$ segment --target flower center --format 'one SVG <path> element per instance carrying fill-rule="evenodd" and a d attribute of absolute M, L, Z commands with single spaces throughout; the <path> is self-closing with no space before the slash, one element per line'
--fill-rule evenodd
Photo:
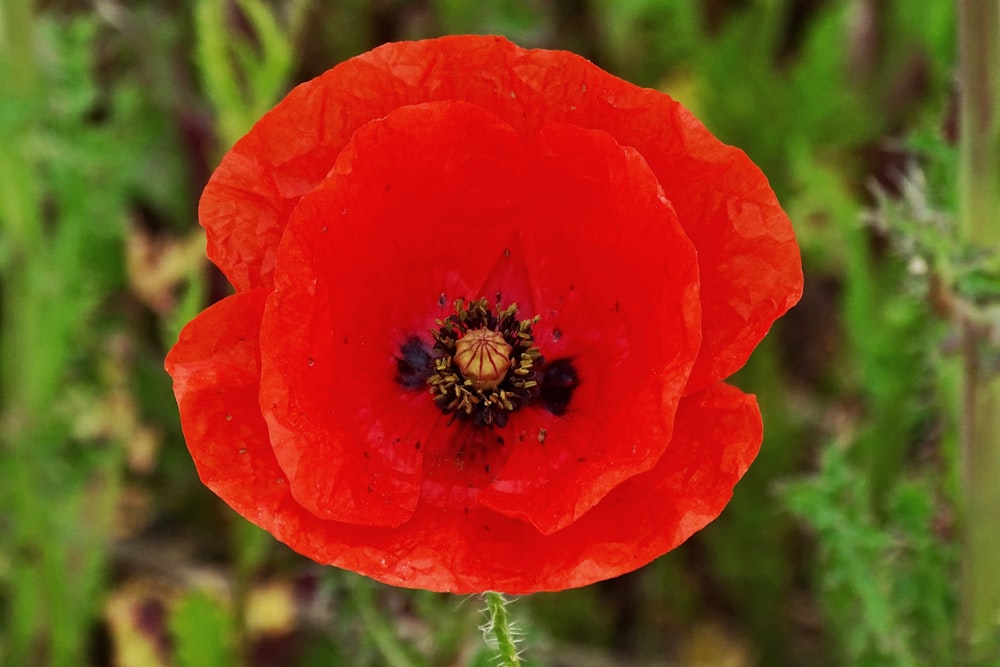
<path fill-rule="evenodd" d="M 485 298 L 469 302 L 458 300 L 455 304 L 455 314 L 436 322 L 440 329 L 432 332 L 435 341 L 433 367 L 427 381 L 436 404 L 444 413 L 471 420 L 474 424 L 503 426 L 507 421 L 509 413 L 522 407 L 539 395 L 540 367 L 544 361 L 533 340 L 532 327 L 540 318 L 518 320 L 516 303 L 502 309 L 498 303 L 494 312 Z"/>
<path fill-rule="evenodd" d="M 478 390 L 492 389 L 500 385 L 510 370 L 512 347 L 499 332 L 484 328 L 480 328 L 469 332 L 455 342 L 454 363 L 463 376 L 472 382 L 473 386 Z"/>

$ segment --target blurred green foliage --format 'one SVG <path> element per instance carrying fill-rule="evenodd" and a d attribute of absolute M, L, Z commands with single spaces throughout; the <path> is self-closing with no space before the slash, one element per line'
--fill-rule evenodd
<path fill-rule="evenodd" d="M 819 473 L 814 479 L 789 486 L 784 496 L 789 508 L 817 531 L 822 600 L 847 664 L 859 667 L 889 665 L 954 665 L 954 641 L 952 623 L 956 612 L 950 565 L 954 559 L 954 552 L 932 532 L 940 491 L 932 481 L 903 479 L 894 482 L 882 520 L 875 515 L 871 502 L 870 480 L 849 463 L 841 446 L 830 446 L 824 451 Z"/>
<path fill-rule="evenodd" d="M 941 353 L 950 333 L 934 303 L 934 279 L 963 264 L 947 247 L 955 204 L 951 90 L 955 50 L 953 4 L 942 0 L 711 0 L 581 0 L 268 2 L 261 0 L 94 2 L 8 0 L 0 9 L 0 402 L 0 504 L 0 665 L 488 665 L 493 658 L 477 636 L 480 601 L 382 587 L 344 572 L 320 572 L 222 508 L 198 483 L 183 446 L 161 358 L 184 322 L 227 289 L 191 246 L 198 192 L 222 152 L 295 83 L 382 41 L 463 32 L 502 32 L 523 45 L 575 49 L 621 77 L 676 94 L 723 140 L 741 146 L 764 169 L 797 226 L 807 273 L 806 297 L 757 352 L 737 381 L 759 396 L 767 431 L 764 448 L 723 517 L 684 546 L 637 573 L 582 590 L 532 596 L 511 608 L 527 633 L 528 665 L 570 665 L 712 664 L 759 665 L 946 665 L 954 659 L 954 562 L 950 512 L 953 494 L 955 364 Z M 295 615 L 260 621 L 282 605 L 255 603 L 262 582 L 273 582 Z"/>

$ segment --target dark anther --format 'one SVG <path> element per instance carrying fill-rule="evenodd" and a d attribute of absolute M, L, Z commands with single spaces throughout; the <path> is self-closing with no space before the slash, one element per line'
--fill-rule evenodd
<path fill-rule="evenodd" d="M 540 399 L 544 408 L 555 415 L 562 415 L 566 412 L 574 391 L 579 385 L 579 378 L 571 359 L 566 358 L 555 360 L 545 366 L 541 382 Z"/>
<path fill-rule="evenodd" d="M 400 354 L 397 358 L 397 371 L 396 382 L 405 389 L 426 389 L 427 380 L 432 370 L 432 355 L 421 339 L 415 336 L 410 336 L 400 348 Z"/>
<path fill-rule="evenodd" d="M 501 428 L 507 424 L 509 414 L 527 405 L 538 396 L 540 373 L 537 369 L 545 362 L 533 340 L 532 327 L 540 318 L 517 319 L 517 304 L 491 306 L 485 297 L 473 301 L 457 300 L 455 306 L 456 312 L 443 320 L 435 320 L 440 329 L 431 332 L 434 338 L 432 372 L 427 381 L 436 404 L 443 413 L 452 415 L 451 420 L 469 420 L 473 425 Z M 487 356 L 491 363 L 487 366 L 481 360 Z"/>

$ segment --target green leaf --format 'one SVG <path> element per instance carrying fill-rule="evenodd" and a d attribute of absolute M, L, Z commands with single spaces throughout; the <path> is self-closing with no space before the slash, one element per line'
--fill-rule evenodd
<path fill-rule="evenodd" d="M 229 613 L 216 602 L 203 593 L 195 592 L 184 598 L 173 611 L 170 618 L 170 629 L 176 648 L 176 667 L 233 667 L 236 663 L 232 645 L 233 625 Z"/>

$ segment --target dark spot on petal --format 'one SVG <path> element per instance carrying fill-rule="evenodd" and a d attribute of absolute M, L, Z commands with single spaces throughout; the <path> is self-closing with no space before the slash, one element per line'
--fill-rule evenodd
<path fill-rule="evenodd" d="M 545 367 L 541 384 L 540 399 L 544 408 L 555 415 L 562 415 L 566 413 L 574 391 L 579 385 L 579 378 L 571 359 L 566 358 L 554 360 Z"/>
<path fill-rule="evenodd" d="M 620 312 L 620 304 L 617 300 L 614 305 L 614 308 L 615 312 Z"/>
<path fill-rule="evenodd" d="M 432 362 L 432 357 L 430 352 L 419 338 L 415 336 L 411 336 L 404 342 L 396 359 L 397 363 L 397 371 L 396 382 L 405 389 L 417 389 L 426 388 L 427 379 L 430 373 Z"/>
<path fill-rule="evenodd" d="M 315 360 L 310 356 L 309 358 L 308 356 L 307 364 L 310 368 L 311 367 L 315 365 Z"/>
<path fill-rule="evenodd" d="M 438 303 L 439 307 L 443 307 L 445 306 L 447 302 L 446 300 L 446 296 L 445 292 L 441 292 L 438 299 Z"/>
<path fill-rule="evenodd" d="M 414 446 L 416 450 L 420 450 L 421 446 L 421 442 L 420 441 L 416 441 L 414 445 Z"/>
<path fill-rule="evenodd" d="M 369 493 L 373 493 L 374 490 L 372 486 L 369 485 L 367 488 L 367 492 Z"/>
<path fill-rule="evenodd" d="M 488 463 L 484 466 L 484 470 L 487 474 L 491 472 L 491 467 Z"/>
<path fill-rule="evenodd" d="M 561 338 L 562 333 L 560 329 L 553 329 L 552 334 L 551 333 L 553 342 L 558 342 Z"/>
<path fill-rule="evenodd" d="M 581 463 L 585 462 L 586 459 L 583 457 L 581 457 L 577 459 L 577 463 Z"/>
<path fill-rule="evenodd" d="M 469 507 L 464 507 L 463 510 L 464 514 L 468 515 L 470 512 L 470 511 Z"/>
<path fill-rule="evenodd" d="M 496 437 L 496 441 L 499 446 L 504 446 L 505 442 L 504 438 L 502 436 L 498 435 Z"/>
<path fill-rule="evenodd" d="M 349 340 L 348 336 L 344 336 L 343 339 L 343 344 L 345 345 L 349 344 Z"/>
<path fill-rule="evenodd" d="M 504 256 L 505 258 L 509 258 L 511 255 L 510 249 L 509 248 L 505 248 L 504 251 Z"/>
<path fill-rule="evenodd" d="M 364 451 L 363 452 L 363 456 L 365 459 L 369 459 L 370 457 L 370 453 L 366 450 Z"/>

